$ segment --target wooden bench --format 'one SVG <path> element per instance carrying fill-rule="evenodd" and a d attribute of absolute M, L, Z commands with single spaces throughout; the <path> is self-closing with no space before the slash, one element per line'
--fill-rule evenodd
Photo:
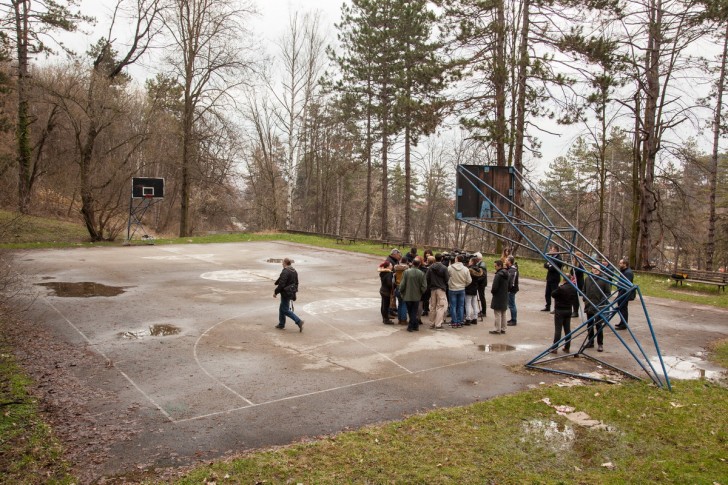
<path fill-rule="evenodd" d="M 345 243 L 352 244 L 356 243 L 357 239 L 356 237 L 350 236 L 336 236 L 336 243 L 339 244 L 343 244 Z"/>
<path fill-rule="evenodd" d="M 677 273 L 672 273 L 671 278 L 676 281 L 676 286 L 681 285 L 685 281 L 699 284 L 712 285 L 717 286 L 719 292 L 725 289 L 728 284 L 728 273 L 699 270 L 680 269 Z"/>

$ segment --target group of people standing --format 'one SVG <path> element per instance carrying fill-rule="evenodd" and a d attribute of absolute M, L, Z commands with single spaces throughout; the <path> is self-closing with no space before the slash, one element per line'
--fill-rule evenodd
<path fill-rule="evenodd" d="M 593 348 L 595 338 L 598 352 L 603 352 L 603 328 L 607 322 L 603 312 L 610 304 L 610 298 L 612 290 L 612 279 L 609 274 L 612 267 L 607 260 L 592 265 L 589 274 L 581 263 L 583 254 L 576 253 L 577 257 L 568 274 L 561 271 L 566 263 L 562 262 L 556 246 L 550 248 L 547 262 L 543 265 L 547 270 L 545 295 L 546 305 L 541 311 L 554 313 L 554 332 L 553 343 L 555 344 L 571 332 L 571 318 L 579 316 L 578 288 L 583 296 L 584 310 L 588 323 L 587 329 L 588 333 L 586 348 Z M 636 293 L 621 284 L 617 295 L 620 300 L 618 311 L 620 321 L 614 328 L 618 330 L 627 329 L 628 319 L 628 303 L 635 298 Z M 619 260 L 619 271 L 630 284 L 634 279 L 634 275 L 625 257 Z M 570 352 L 570 337 L 564 340 L 563 352 Z M 558 353 L 557 349 L 553 348 L 550 353 Z M 551 308 L 552 299 L 554 303 L 553 312 Z"/>
<path fill-rule="evenodd" d="M 427 249 L 421 258 L 417 253 L 417 248 L 413 248 L 405 256 L 397 249 L 393 249 L 387 259 L 378 266 L 380 280 L 381 314 L 383 323 L 389 325 L 396 323 L 391 319 L 392 313 L 397 316 L 399 324 L 406 324 L 409 332 L 419 331 L 421 317 L 429 315 L 430 328 L 437 330 L 444 328 L 447 313 L 451 317 L 450 326 L 454 328 L 478 324 L 478 318 L 486 317 L 486 306 L 485 289 L 488 285 L 488 270 L 479 252 L 473 254 L 459 253 L 452 255 L 445 253 L 433 254 Z M 490 333 L 505 333 L 505 325 L 516 325 L 515 295 L 518 291 L 518 270 L 513 257 L 509 254 L 502 260 L 497 260 L 492 288 L 491 308 L 494 313 L 496 330 Z M 506 321 L 505 312 L 511 308 L 511 319 Z"/>
<path fill-rule="evenodd" d="M 477 324 L 478 318 L 486 315 L 486 303 L 484 291 L 488 284 L 488 271 L 480 253 L 433 254 L 427 249 L 421 258 L 416 249 L 412 248 L 405 256 L 397 249 L 393 249 L 387 259 L 377 267 L 380 278 L 381 312 L 383 324 L 395 324 L 390 316 L 396 315 L 400 324 L 406 324 L 409 332 L 419 331 L 421 317 L 429 315 L 430 329 L 443 329 L 448 313 L 451 318 L 450 326 L 454 328 Z M 584 312 L 589 322 L 587 348 L 594 347 L 595 339 L 599 353 L 603 351 L 603 327 L 607 324 L 602 312 L 610 303 L 612 279 L 603 273 L 611 267 L 606 260 L 587 269 L 582 265 L 583 255 L 578 252 L 567 273 L 563 271 L 567 263 L 562 261 L 557 248 L 553 246 L 548 253 L 545 300 L 547 305 L 541 310 L 554 314 L 554 345 L 571 332 L 571 318 L 579 316 L 579 293 L 583 294 Z M 490 304 L 494 317 L 494 328 L 488 333 L 496 335 L 505 334 L 507 326 L 517 326 L 516 294 L 519 290 L 518 265 L 507 248 L 500 259 L 494 261 Z M 620 330 L 628 328 L 628 302 L 634 298 L 634 290 L 629 297 L 621 298 L 629 289 L 620 284 L 619 296 L 621 300 L 618 309 L 621 322 L 613 327 Z M 619 269 L 625 279 L 631 283 L 635 277 L 625 258 L 619 260 Z M 571 341 L 566 338 L 562 350 L 569 353 Z M 509 309 L 510 319 L 505 319 Z"/>

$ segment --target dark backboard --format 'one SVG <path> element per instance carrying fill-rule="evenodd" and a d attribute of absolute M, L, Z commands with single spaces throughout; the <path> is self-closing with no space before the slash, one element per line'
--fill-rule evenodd
<path fill-rule="evenodd" d="M 456 180 L 456 217 L 468 219 L 497 219 L 501 217 L 498 210 L 507 215 L 512 215 L 515 189 L 515 177 L 514 170 L 510 167 L 475 165 L 459 165 Z"/>
<path fill-rule="evenodd" d="M 132 198 L 143 198 L 147 197 L 156 198 L 164 198 L 164 178 L 154 178 L 134 177 L 132 180 Z"/>

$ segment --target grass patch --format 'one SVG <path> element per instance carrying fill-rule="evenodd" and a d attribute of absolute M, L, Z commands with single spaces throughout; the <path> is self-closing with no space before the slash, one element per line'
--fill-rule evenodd
<path fill-rule="evenodd" d="M 0 466 L 1 483 L 55 483 L 59 484 L 74 483 L 74 479 L 69 473 L 70 468 L 62 457 L 62 448 L 39 413 L 36 401 L 28 392 L 31 381 L 17 365 L 5 342 L 0 339 Z"/>
<path fill-rule="evenodd" d="M 19 214 L 14 212 L 0 210 L 0 240 L 2 246 L 11 245 L 17 245 L 31 247 L 49 247 L 45 245 L 67 246 L 71 243 L 77 243 L 89 240 L 89 236 L 84 226 L 80 223 Z"/>
<path fill-rule="evenodd" d="M 712 343 L 709 348 L 710 352 L 709 357 L 710 359 L 719 365 L 724 368 L 728 368 L 728 338 L 725 338 Z"/>
<path fill-rule="evenodd" d="M 720 483 L 726 476 L 725 450 L 728 443 L 728 421 L 725 414 L 726 389 L 717 384 L 701 380 L 675 382 L 673 392 L 660 390 L 645 382 L 632 382 L 622 385 L 593 384 L 568 388 L 549 387 L 498 398 L 469 406 L 435 411 L 385 425 L 369 427 L 309 443 L 249 454 L 231 461 L 197 468 L 174 484 L 221 483 L 415 483 L 444 484 L 481 483 Z M 572 406 L 609 426 L 609 430 L 585 428 L 572 423 L 541 401 L 546 396 L 554 404 Z"/>

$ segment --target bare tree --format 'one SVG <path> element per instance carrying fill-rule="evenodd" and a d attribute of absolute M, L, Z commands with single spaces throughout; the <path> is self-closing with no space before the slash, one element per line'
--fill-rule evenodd
<path fill-rule="evenodd" d="M 69 119 L 72 126 L 79 173 L 79 189 L 81 201 L 81 212 L 87 229 L 92 240 L 96 241 L 113 238 L 113 234 L 108 233 L 108 225 L 114 215 L 113 207 L 97 198 L 97 190 L 110 187 L 112 178 L 103 178 L 111 175 L 101 162 L 112 157 L 123 163 L 128 162 L 131 155 L 142 143 L 144 136 L 134 131 L 129 138 L 109 142 L 104 148 L 98 146 L 100 136 L 118 121 L 118 115 L 124 113 L 129 109 L 126 87 L 129 79 L 124 70 L 139 60 L 146 52 L 159 29 L 159 21 L 162 9 L 162 0 L 118 0 L 107 34 L 97 42 L 90 52 L 93 61 L 88 73 L 79 70 L 80 65 L 74 66 L 68 76 L 76 79 L 64 88 L 54 92 L 54 97 Z M 124 22 L 126 27 L 131 26 L 130 41 L 118 51 L 113 47 L 117 40 L 115 32 L 119 27 L 118 22 Z M 115 152 L 122 146 L 127 148 L 121 156 Z"/>
<path fill-rule="evenodd" d="M 30 133 L 33 120 L 29 105 L 30 79 L 30 56 L 51 51 L 50 45 L 64 46 L 53 37 L 55 31 L 74 31 L 80 22 L 89 21 L 89 17 L 83 16 L 74 8 L 78 6 L 78 0 L 57 1 L 53 0 L 10 0 L 0 2 L 0 31 L 13 33 L 4 37 L 14 43 L 17 65 L 17 82 L 16 86 L 17 100 L 16 134 L 18 173 L 18 208 L 21 213 L 28 213 L 32 190 L 38 171 L 34 164 L 32 143 Z M 38 145 L 35 150 L 42 149 L 43 145 Z"/>
<path fill-rule="evenodd" d="M 182 149 L 180 165 L 180 236 L 187 236 L 191 231 L 191 224 L 189 220 L 193 165 L 199 162 L 199 139 L 202 119 L 208 117 L 224 119 L 224 109 L 236 103 L 232 93 L 235 88 L 246 84 L 248 74 L 253 70 L 254 62 L 246 57 L 254 51 L 248 43 L 252 38 L 244 23 L 254 12 L 252 5 L 246 1 L 241 2 L 230 0 L 172 0 L 172 7 L 165 16 L 165 23 L 172 40 L 168 62 L 183 89 L 183 98 L 181 140 Z"/>
<path fill-rule="evenodd" d="M 286 157 L 283 174 L 287 182 L 285 227 L 290 228 L 292 223 L 293 207 L 293 193 L 298 180 L 298 169 L 300 162 L 302 146 L 306 139 L 305 135 L 307 114 L 315 94 L 320 78 L 324 71 L 325 49 L 324 39 L 320 32 L 319 14 L 305 14 L 301 16 L 296 12 L 289 19 L 289 25 L 279 44 L 281 65 L 283 73 L 280 95 L 273 85 L 271 91 L 277 102 L 278 108 L 276 112 L 277 122 L 285 137 Z"/>

